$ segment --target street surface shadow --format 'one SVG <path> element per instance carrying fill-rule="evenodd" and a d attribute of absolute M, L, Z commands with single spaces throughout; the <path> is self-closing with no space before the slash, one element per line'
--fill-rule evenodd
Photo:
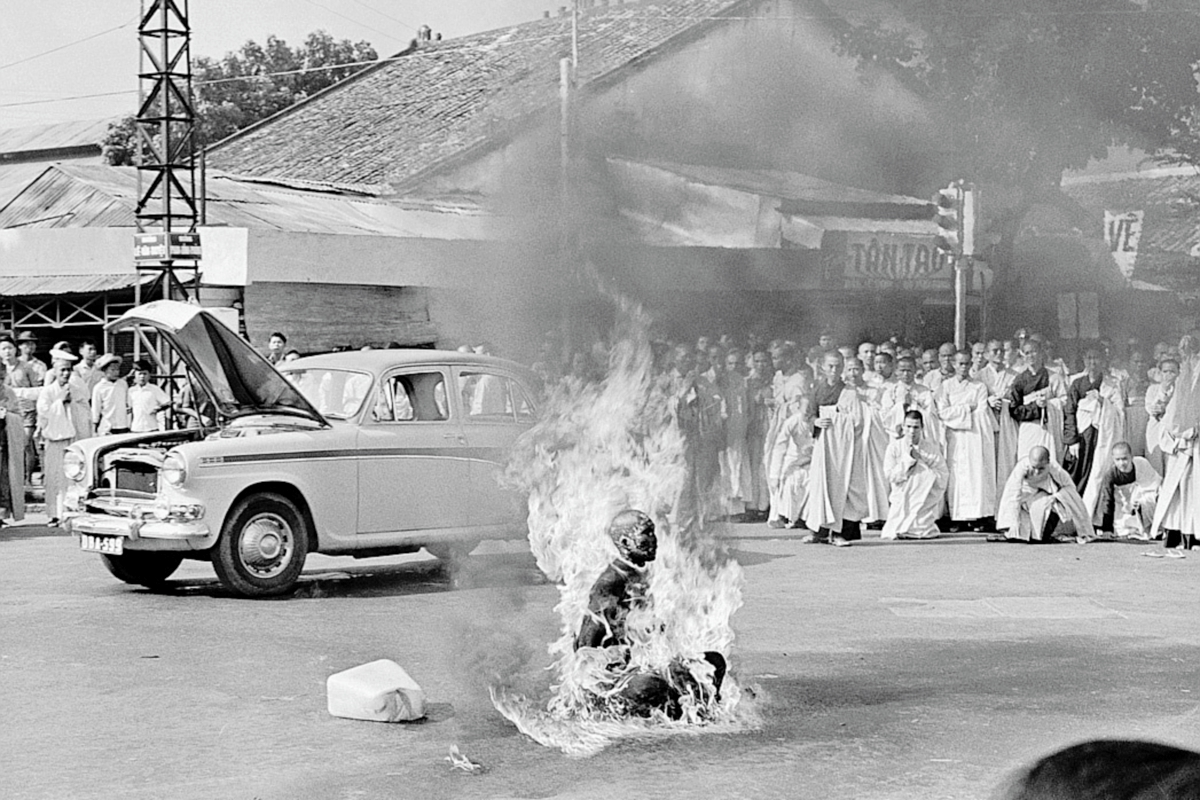
<path fill-rule="evenodd" d="M 772 562 L 779 559 L 794 558 L 794 554 L 788 553 L 770 553 L 760 552 L 755 550 L 743 549 L 740 547 L 731 551 L 732 558 L 742 567 L 750 567 Z"/>
<path fill-rule="evenodd" d="M 469 556 L 458 569 L 449 567 L 433 558 L 402 563 L 374 564 L 350 561 L 345 568 L 306 569 L 294 590 L 286 595 L 266 599 L 278 601 L 325 598 L 352 598 L 419 595 L 469 589 L 540 585 L 546 581 L 530 554 L 499 553 Z M 172 595 L 196 595 L 217 598 L 231 598 L 236 596 L 214 578 L 172 579 L 156 590 L 133 588 L 139 592 Z"/>
<path fill-rule="evenodd" d="M 60 527 L 50 527 L 43 525 L 12 524 L 8 522 L 0 531 L 0 542 L 7 540 L 25 540 L 56 537 L 69 538 L 70 534 Z"/>

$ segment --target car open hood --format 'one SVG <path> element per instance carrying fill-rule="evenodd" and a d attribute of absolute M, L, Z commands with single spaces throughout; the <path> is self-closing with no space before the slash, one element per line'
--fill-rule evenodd
<path fill-rule="evenodd" d="M 169 341 L 223 416 L 234 417 L 260 413 L 279 413 L 305 417 L 324 425 L 329 424 L 294 386 L 248 343 L 218 319 L 200 307 L 188 303 L 166 300 L 159 300 L 135 307 L 107 326 L 112 332 L 146 326 L 153 328 Z"/>

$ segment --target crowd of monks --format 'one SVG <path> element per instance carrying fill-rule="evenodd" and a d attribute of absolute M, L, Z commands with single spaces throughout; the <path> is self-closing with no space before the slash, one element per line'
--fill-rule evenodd
<path fill-rule="evenodd" d="M 1075 369 L 1055 357 L 1048 340 L 1021 330 L 1014 339 L 979 342 L 959 351 L 951 343 L 932 350 L 909 349 L 893 342 L 837 348 L 828 336 L 805 353 L 786 340 L 744 348 L 729 342 L 678 345 L 663 355 L 664 380 L 686 441 L 689 481 L 676 510 L 684 524 L 706 516 L 728 516 L 740 520 L 766 519 L 772 527 L 804 528 L 806 541 L 847 546 L 872 527 L 885 539 L 932 538 L 947 530 L 990 531 L 989 541 L 1089 541 L 1095 538 L 1165 539 L 1169 547 L 1190 546 L 1199 525 L 1200 472 L 1193 470 L 1200 428 L 1200 343 L 1188 335 L 1175 348 L 1161 343 L 1150 356 L 1135 349 L 1117 363 L 1103 345 L 1084 350 Z"/>

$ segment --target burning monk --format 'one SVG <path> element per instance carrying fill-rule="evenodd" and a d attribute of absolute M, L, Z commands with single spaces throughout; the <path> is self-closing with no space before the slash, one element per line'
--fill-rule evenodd
<path fill-rule="evenodd" d="M 654 523 L 645 513 L 634 510 L 626 510 L 616 514 L 606 531 L 618 549 L 618 556 L 597 579 L 590 591 L 587 611 L 574 643 L 574 649 L 618 647 L 622 658 L 608 663 L 608 669 L 615 673 L 622 671 L 628 664 L 632 641 L 625 626 L 630 610 L 647 603 L 648 582 L 644 567 L 656 558 L 657 542 Z M 648 716 L 656 709 L 665 712 L 672 720 L 682 717 L 681 699 L 689 695 L 702 704 L 711 696 L 717 701 L 726 667 L 724 658 L 717 652 L 704 653 L 704 659 L 712 668 L 712 687 L 702 686 L 683 658 L 675 657 L 663 674 L 647 671 L 635 672 L 619 680 L 616 695 L 632 715 Z"/>

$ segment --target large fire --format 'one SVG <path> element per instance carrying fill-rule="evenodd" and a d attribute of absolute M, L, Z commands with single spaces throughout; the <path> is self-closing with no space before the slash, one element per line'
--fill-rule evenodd
<path fill-rule="evenodd" d="M 541 422 L 524 437 L 511 459 L 507 477 L 528 495 L 529 542 L 541 571 L 559 586 L 560 637 L 549 646 L 553 679 L 549 698 L 533 700 L 492 688 L 495 707 L 530 738 L 571 755 L 592 755 L 616 740 L 686 733 L 739 731 L 755 727 L 755 712 L 734 675 L 726 675 L 719 692 L 685 695 L 675 715 L 656 710 L 647 717 L 630 715 L 617 696 L 624 681 L 636 673 L 666 673 L 673 664 L 685 663 L 697 685 L 712 687 L 713 671 L 703 654 L 717 652 L 728 662 L 734 637 L 730 620 L 741 604 L 742 570 L 721 547 L 711 526 L 700 524 L 681 530 L 671 525 L 672 508 L 687 477 L 683 436 L 673 419 L 671 398 L 655 378 L 647 317 L 640 309 L 623 306 L 605 380 L 576 392 L 558 391 L 552 396 Z M 605 530 L 615 513 L 628 508 L 642 509 L 656 521 L 658 556 L 649 566 L 647 603 L 632 609 L 627 619 L 628 653 L 617 655 L 607 648 L 574 647 L 593 584 L 618 553 Z M 709 498 L 708 507 L 719 507 L 719 498 Z"/>

